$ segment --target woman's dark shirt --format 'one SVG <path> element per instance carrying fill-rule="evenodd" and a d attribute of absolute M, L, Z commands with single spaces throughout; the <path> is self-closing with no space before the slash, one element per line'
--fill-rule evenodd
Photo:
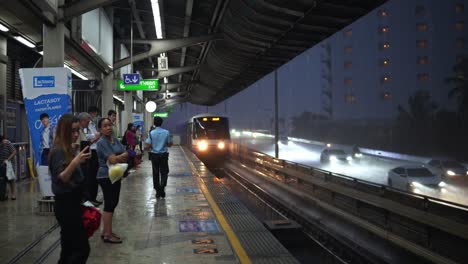
<path fill-rule="evenodd" d="M 67 193 L 81 189 L 85 179 L 83 174 L 79 166 L 73 171 L 70 182 L 64 183 L 60 180 L 59 176 L 62 171 L 64 171 L 68 164 L 66 162 L 65 153 L 63 149 L 58 147 L 52 149 L 50 159 L 49 166 L 49 170 L 51 175 L 52 183 L 52 192 L 56 195 Z"/>

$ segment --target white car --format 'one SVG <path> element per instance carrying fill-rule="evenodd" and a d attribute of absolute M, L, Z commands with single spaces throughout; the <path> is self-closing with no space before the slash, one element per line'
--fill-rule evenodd
<path fill-rule="evenodd" d="M 451 179 L 457 178 L 463 176 L 467 176 L 468 172 L 465 166 L 454 160 L 446 159 L 433 159 L 428 162 L 428 164 L 429 168 L 435 173 L 441 176 L 442 178 Z"/>
<path fill-rule="evenodd" d="M 407 191 L 411 191 L 424 186 L 440 188 L 438 187 L 444 187 L 445 183 L 441 179 L 440 175 L 436 175 L 432 173 L 429 169 L 423 166 L 419 165 L 405 165 L 391 169 L 388 173 L 388 185 L 395 188 Z"/>

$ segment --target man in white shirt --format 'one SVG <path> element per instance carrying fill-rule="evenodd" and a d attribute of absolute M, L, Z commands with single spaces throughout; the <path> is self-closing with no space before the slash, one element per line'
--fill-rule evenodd
<path fill-rule="evenodd" d="M 46 113 L 42 113 L 40 116 L 40 120 L 42 124 L 42 126 L 40 132 L 40 154 L 41 156 L 40 165 L 47 166 L 48 166 L 48 157 L 50 150 L 50 146 L 51 146 L 53 142 L 54 132 L 54 127 L 50 124 L 49 115 Z"/>
<path fill-rule="evenodd" d="M 102 202 L 96 200 L 98 191 L 98 184 L 96 176 L 98 168 L 99 168 L 97 152 L 96 151 L 97 147 L 96 142 L 100 137 L 100 133 L 96 129 L 95 125 L 91 122 L 91 117 L 87 112 L 83 112 L 78 115 L 80 122 L 80 133 L 79 142 L 82 148 L 90 144 L 91 158 L 87 162 L 83 164 L 82 169 L 86 176 L 85 199 L 88 200 L 96 206 L 101 204 Z"/>

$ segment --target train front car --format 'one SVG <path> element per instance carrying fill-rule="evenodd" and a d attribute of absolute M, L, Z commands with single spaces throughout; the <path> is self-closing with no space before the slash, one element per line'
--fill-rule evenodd
<path fill-rule="evenodd" d="M 212 159 L 223 159 L 226 154 L 227 154 L 230 141 L 229 126 L 229 122 L 228 118 L 214 115 L 198 115 L 190 119 L 189 126 L 189 132 L 192 150 L 200 157 Z"/>

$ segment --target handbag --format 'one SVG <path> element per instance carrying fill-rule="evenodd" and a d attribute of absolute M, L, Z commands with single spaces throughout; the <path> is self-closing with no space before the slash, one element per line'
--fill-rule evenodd
<path fill-rule="evenodd" d="M 5 162 L 7 167 L 6 170 L 6 176 L 8 180 L 14 180 L 16 179 L 15 170 L 14 172 L 13 166 L 10 160 L 6 160 Z"/>
<path fill-rule="evenodd" d="M 88 238 L 92 236 L 95 232 L 95 231 L 99 229 L 101 221 L 101 214 L 97 208 L 84 206 L 83 205 L 81 206 L 83 221 L 83 225 L 86 231 L 87 236 Z"/>

